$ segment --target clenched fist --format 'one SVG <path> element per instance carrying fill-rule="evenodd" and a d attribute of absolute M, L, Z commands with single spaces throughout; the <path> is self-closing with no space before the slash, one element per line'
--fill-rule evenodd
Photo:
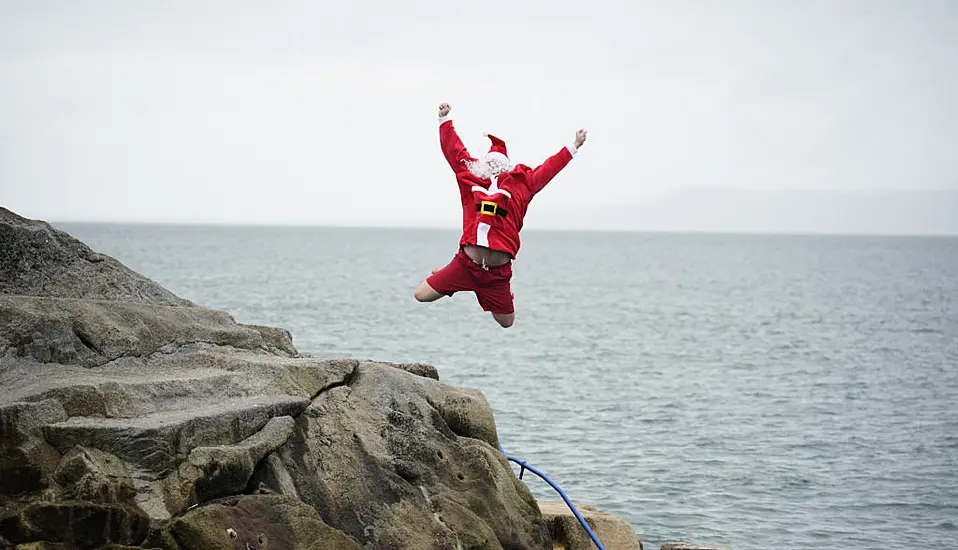
<path fill-rule="evenodd" d="M 585 142 L 587 137 L 587 130 L 581 129 L 577 131 L 574 144 L 576 148 L 580 148 Z"/>
<path fill-rule="evenodd" d="M 447 115 L 451 110 L 451 106 L 447 103 L 441 103 L 439 107 L 439 116 L 443 117 Z"/>

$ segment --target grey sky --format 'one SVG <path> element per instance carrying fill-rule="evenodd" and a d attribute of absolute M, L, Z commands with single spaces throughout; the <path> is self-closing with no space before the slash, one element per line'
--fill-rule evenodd
<path fill-rule="evenodd" d="M 576 205 L 621 205 L 691 188 L 798 189 L 958 189 L 958 1 L 679 1 L 428 2 L 70 1 L 2 2 L 0 8 L 0 204 L 34 218 L 76 220 L 457 224 L 460 214 L 455 182 L 438 149 L 436 106 L 447 100 L 462 138 L 474 153 L 488 149 L 485 130 L 504 137 L 514 160 L 534 165 L 572 140 L 579 126 L 591 131 L 585 148 L 531 207 L 543 219 Z"/>

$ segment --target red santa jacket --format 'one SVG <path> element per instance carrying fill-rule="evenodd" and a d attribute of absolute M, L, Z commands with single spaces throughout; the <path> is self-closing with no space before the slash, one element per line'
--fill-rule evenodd
<path fill-rule="evenodd" d="M 519 235 L 528 206 L 534 196 L 544 188 L 571 160 L 576 151 L 574 145 L 564 147 L 535 168 L 520 164 L 492 179 L 482 179 L 471 173 L 465 163 L 478 160 L 471 156 L 456 132 L 451 120 L 440 118 L 440 143 L 443 154 L 456 175 L 463 211 L 463 229 L 459 246 L 471 244 L 483 246 L 508 253 L 514 260 L 521 245 Z"/>

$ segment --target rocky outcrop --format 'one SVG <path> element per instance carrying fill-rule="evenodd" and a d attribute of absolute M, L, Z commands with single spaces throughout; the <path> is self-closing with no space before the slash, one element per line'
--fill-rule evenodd
<path fill-rule="evenodd" d="M 564 501 L 540 501 L 539 505 L 541 512 L 549 527 L 554 550 L 594 550 L 596 546 Z M 643 544 L 631 525 L 619 518 L 600 511 L 591 505 L 575 503 L 576 509 L 605 548 L 620 550 L 643 550 Z"/>
<path fill-rule="evenodd" d="M 0 208 L 0 462 L 0 548 L 160 548 L 173 550 L 231 548 L 552 549 L 551 522 L 500 452 L 493 413 L 481 392 L 444 385 L 434 367 L 421 364 L 394 364 L 349 359 L 321 361 L 299 355 L 285 329 L 238 324 L 227 313 L 204 308 L 179 297 L 45 223 L 21 218 Z"/>
<path fill-rule="evenodd" d="M 325 523 L 316 509 L 296 499 L 279 495 L 240 495 L 212 502 L 195 511 L 174 520 L 170 528 L 171 538 L 183 548 L 199 548 L 211 550 L 286 548 L 357 550 L 364 548 L 357 541 Z"/>
<path fill-rule="evenodd" d="M 129 269 L 113 258 L 95 252 L 82 242 L 42 221 L 25 219 L 0 206 L 0 295 L 39 296 L 80 299 L 101 299 L 153 305 L 180 306 L 193 305 L 145 277 Z"/>
<path fill-rule="evenodd" d="M 25 296 L 0 296 L 0 323 L 4 328 L 0 345 L 6 345 L 2 355 L 35 359 L 44 363 L 76 364 L 87 367 L 99 366 L 124 357 L 144 357 L 170 346 L 181 346 L 192 343 L 206 343 L 243 349 L 267 351 L 277 355 L 292 356 L 296 353 L 289 334 L 281 330 L 238 324 L 226 313 L 197 307 L 156 306 L 133 303 Z"/>

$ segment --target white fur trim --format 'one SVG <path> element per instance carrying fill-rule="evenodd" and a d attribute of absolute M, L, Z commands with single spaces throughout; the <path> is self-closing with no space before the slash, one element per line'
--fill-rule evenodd
<path fill-rule="evenodd" d="M 441 124 L 447 120 L 451 119 L 449 118 L 451 117 L 447 114 L 446 116 L 439 116 L 438 119 L 439 123 Z"/>
<path fill-rule="evenodd" d="M 574 144 L 574 143 L 566 146 L 567 148 L 573 156 L 577 153 L 577 148 Z"/>
<path fill-rule="evenodd" d="M 490 246 L 489 245 L 488 238 L 488 234 L 491 227 L 489 224 L 483 223 L 479 223 L 477 229 L 477 233 L 476 237 L 478 245 L 486 247 Z"/>
<path fill-rule="evenodd" d="M 480 186 L 472 186 L 472 191 L 477 192 L 481 192 L 487 195 L 501 194 L 506 196 L 511 199 L 513 197 L 509 191 L 502 189 L 488 190 Z"/>

